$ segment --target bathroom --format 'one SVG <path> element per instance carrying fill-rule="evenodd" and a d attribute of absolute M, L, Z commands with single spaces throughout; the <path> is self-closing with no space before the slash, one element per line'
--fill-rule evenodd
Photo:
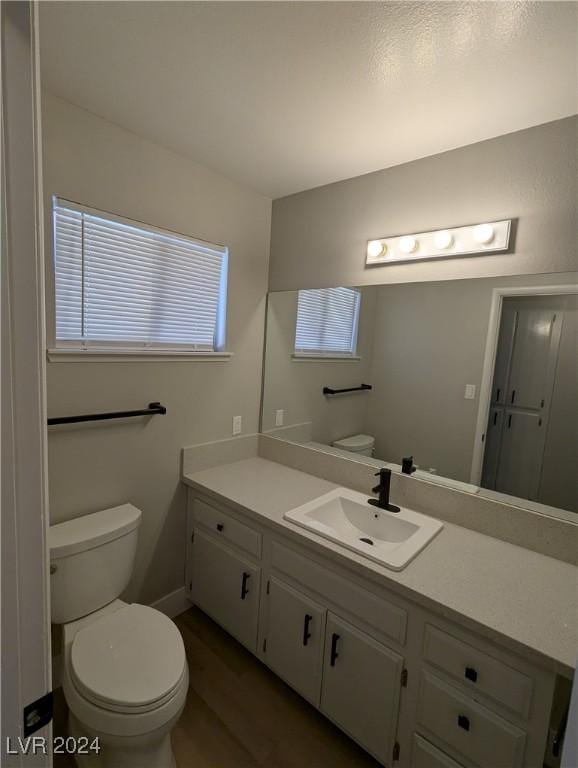
<path fill-rule="evenodd" d="M 192 768 L 196 766 L 386 766 L 390 768 L 577 768 L 576 698 L 578 505 L 577 335 L 578 255 L 578 2 L 18 2 L 2 3 L 2 471 L 2 765 Z"/>

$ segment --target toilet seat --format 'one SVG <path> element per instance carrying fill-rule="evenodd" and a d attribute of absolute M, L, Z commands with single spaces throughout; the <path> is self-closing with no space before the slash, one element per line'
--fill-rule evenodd
<path fill-rule="evenodd" d="M 78 631 L 74 638 L 70 652 L 70 675 L 75 688 L 84 699 L 98 707 L 113 712 L 136 714 L 150 712 L 164 706 L 181 690 L 183 678 L 187 673 L 186 657 L 182 638 L 175 624 L 165 615 L 154 609 L 136 604 L 130 604 L 120 610 L 106 615 Z"/>

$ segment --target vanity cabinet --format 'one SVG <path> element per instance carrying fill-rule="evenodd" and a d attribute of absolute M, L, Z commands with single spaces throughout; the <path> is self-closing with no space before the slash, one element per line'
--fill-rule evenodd
<path fill-rule="evenodd" d="M 315 706 L 319 706 L 321 688 L 322 664 L 325 635 L 326 609 L 318 603 L 275 577 L 270 577 L 267 587 L 268 616 L 265 649 L 268 665 L 306 699 Z"/>
<path fill-rule="evenodd" d="M 387 768 L 539 768 L 543 766 L 556 675 L 525 658 L 438 614 L 433 606 L 430 610 L 352 571 L 308 547 L 233 510 L 189 492 L 187 584 L 190 599 Z"/>
<path fill-rule="evenodd" d="M 192 575 L 190 587 L 190 594 L 192 601 L 250 650 L 255 652 L 256 648 L 259 606 L 260 582 L 260 568 L 235 552 L 211 535 L 199 529 L 194 532 L 192 556 Z"/>
<path fill-rule="evenodd" d="M 387 765 L 392 758 L 396 731 L 404 660 L 401 656 L 334 614 L 330 613 L 327 620 L 321 701 L 321 711 L 366 749 Z"/>

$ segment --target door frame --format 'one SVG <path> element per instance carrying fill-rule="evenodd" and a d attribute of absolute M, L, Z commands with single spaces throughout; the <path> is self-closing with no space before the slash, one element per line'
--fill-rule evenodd
<path fill-rule="evenodd" d="M 578 284 L 548 285 L 513 287 L 504 286 L 493 289 L 480 387 L 480 393 L 470 477 L 470 483 L 479 487 L 481 481 L 485 449 L 484 437 L 487 427 L 491 402 L 491 393 L 504 299 L 511 297 L 529 296 L 570 295 L 578 294 Z"/>
<path fill-rule="evenodd" d="M 2 640 L 2 704 L 0 760 L 4 767 L 52 766 L 50 722 L 33 731 L 50 716 L 50 699 L 27 715 L 28 732 L 45 739 L 46 755 L 41 746 L 24 753 L 16 739 L 25 737 L 25 708 L 46 696 L 51 690 L 51 666 L 48 531 L 47 444 L 46 408 L 43 203 L 42 182 L 38 8 L 37 2 L 2 3 L 0 11 L 2 101 L 0 105 L 1 198 L 2 328 Z"/>

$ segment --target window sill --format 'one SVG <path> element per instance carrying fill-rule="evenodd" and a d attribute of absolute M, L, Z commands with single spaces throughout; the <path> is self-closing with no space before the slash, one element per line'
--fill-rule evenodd
<path fill-rule="evenodd" d="M 232 358 L 233 353 L 224 351 L 220 352 L 171 349 L 130 348 L 74 348 L 48 348 L 47 357 L 50 362 L 66 362 L 70 363 L 87 362 L 152 362 L 156 361 L 165 362 L 227 362 Z"/>
<path fill-rule="evenodd" d="M 353 355 L 352 356 L 338 355 L 306 354 L 294 353 L 291 356 L 295 362 L 329 362 L 333 363 L 336 362 L 355 363 L 361 361 L 361 357 Z"/>

